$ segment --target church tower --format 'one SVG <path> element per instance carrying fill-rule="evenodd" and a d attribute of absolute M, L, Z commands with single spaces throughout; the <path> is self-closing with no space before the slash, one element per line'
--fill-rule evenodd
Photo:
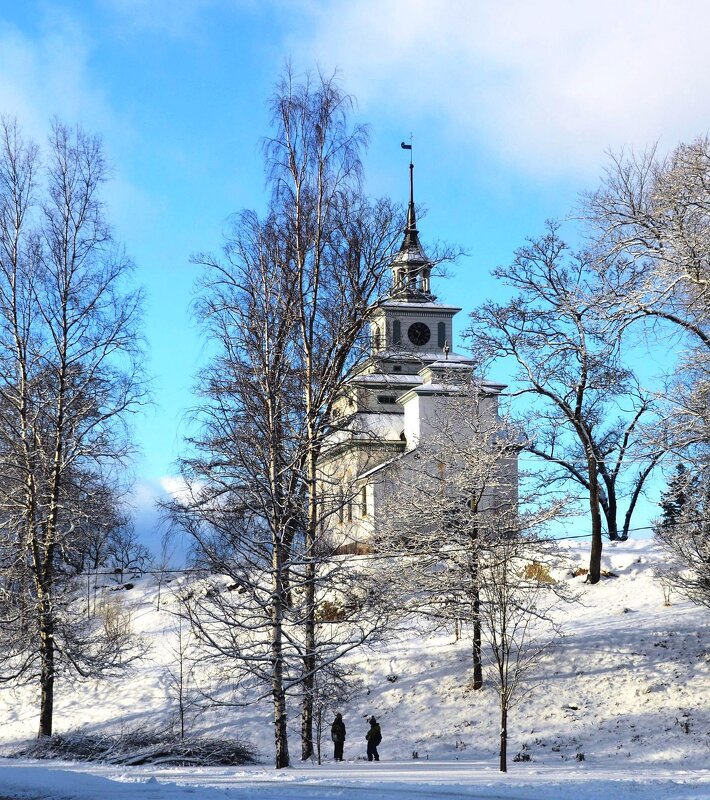
<path fill-rule="evenodd" d="M 420 241 L 416 220 L 416 211 L 414 199 L 414 165 L 410 162 L 409 202 L 406 227 L 401 247 L 392 262 L 392 287 L 390 295 L 382 304 L 371 321 L 372 355 L 380 370 L 387 373 L 415 374 L 426 364 L 442 359 L 448 360 L 453 336 L 452 318 L 462 309 L 437 302 L 431 290 L 431 275 L 434 264 L 427 256 Z M 463 358 L 451 354 L 452 361 Z"/>
<path fill-rule="evenodd" d="M 390 294 L 379 304 L 370 321 L 370 353 L 357 374 L 349 382 L 347 390 L 334 408 L 334 431 L 320 461 L 323 487 L 327 487 L 334 510 L 329 528 L 340 553 L 368 552 L 368 542 L 375 532 L 388 468 L 394 461 L 414 451 L 426 435 L 428 421 L 439 413 L 440 398 L 455 390 L 449 382 L 459 383 L 469 378 L 473 369 L 473 359 L 450 349 L 454 337 L 453 320 L 462 308 L 438 302 L 430 287 L 434 264 L 427 256 L 419 238 L 414 197 L 414 166 L 410 158 L 408 214 L 401 247 L 391 262 L 392 284 Z M 497 401 L 502 385 L 485 382 L 485 395 L 480 404 L 489 413 L 497 415 Z"/>

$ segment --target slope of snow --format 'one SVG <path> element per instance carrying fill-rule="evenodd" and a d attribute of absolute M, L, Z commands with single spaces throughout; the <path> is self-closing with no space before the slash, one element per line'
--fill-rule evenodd
<path fill-rule="evenodd" d="M 556 611 L 566 633 L 531 677 L 531 690 L 512 711 L 509 721 L 509 773 L 497 772 L 498 720 L 497 697 L 492 686 L 475 693 L 470 688 L 470 640 L 454 641 L 453 631 L 435 633 L 409 628 L 373 651 L 362 651 L 352 658 L 359 680 L 356 697 L 342 709 L 348 730 L 345 765 L 330 762 L 331 742 L 323 742 L 328 762 L 320 766 L 308 763 L 278 773 L 269 766 L 214 769 L 125 768 L 7 760 L 0 761 L 0 797 L 87 798 L 184 798 L 249 797 L 259 793 L 260 800 L 299 798 L 431 797 L 536 798 L 710 798 L 710 645 L 707 612 L 673 595 L 669 607 L 664 606 L 661 588 L 653 576 L 653 565 L 662 556 L 650 541 L 606 545 L 604 567 L 615 575 L 592 587 L 564 572 L 557 575 L 581 593 L 575 605 L 558 604 Z M 55 717 L 57 732 L 75 729 L 118 732 L 139 725 L 164 726 L 175 719 L 175 695 L 169 684 L 176 625 L 167 610 L 156 612 L 156 585 L 146 576 L 130 592 L 116 592 L 132 610 L 134 627 L 147 635 L 153 645 L 149 658 L 121 681 L 58 686 Z M 252 741 L 261 752 L 264 766 L 270 764 L 273 735 L 267 703 L 247 709 L 210 712 L 190 721 L 194 733 L 235 735 Z M 37 698 L 31 689 L 0 688 L 0 741 L 5 752 L 35 735 Z M 363 762 L 368 715 L 376 714 L 384 730 L 380 764 Z M 293 705 L 291 724 L 291 758 L 299 753 L 297 707 Z M 586 564 L 587 545 L 569 545 L 571 563 Z M 513 762 L 516 753 L 529 754 L 531 761 Z"/>

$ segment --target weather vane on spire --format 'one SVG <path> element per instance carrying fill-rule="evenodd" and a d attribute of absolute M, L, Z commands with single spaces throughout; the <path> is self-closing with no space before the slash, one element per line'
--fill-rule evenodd
<path fill-rule="evenodd" d="M 412 152 L 413 148 L 412 143 L 413 137 L 410 132 L 410 143 L 408 144 L 403 141 L 401 143 L 401 148 L 405 150 L 410 150 L 410 167 L 414 166 L 413 165 L 413 154 Z"/>

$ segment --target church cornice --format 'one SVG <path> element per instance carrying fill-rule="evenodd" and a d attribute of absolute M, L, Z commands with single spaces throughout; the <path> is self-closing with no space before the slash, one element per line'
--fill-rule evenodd
<path fill-rule="evenodd" d="M 354 450 L 360 452 L 385 452 L 390 451 L 394 453 L 400 453 L 406 451 L 406 442 L 402 441 L 387 440 L 371 441 L 361 439 L 353 438 L 338 444 L 329 449 L 319 458 L 319 464 L 324 465 L 345 454 Z"/>
<path fill-rule="evenodd" d="M 425 315 L 432 316 L 444 314 L 449 314 L 454 315 L 461 311 L 461 307 L 454 306 L 435 302 L 429 302 L 413 303 L 388 299 L 380 304 L 377 311 L 396 311 L 403 314 L 410 315 Z"/>

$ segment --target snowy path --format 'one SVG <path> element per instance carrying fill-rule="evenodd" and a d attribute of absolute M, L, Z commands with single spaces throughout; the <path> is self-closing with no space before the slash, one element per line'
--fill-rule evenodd
<path fill-rule="evenodd" d="M 710 800 L 710 770 L 683 771 L 658 767 L 644 770 L 642 780 L 614 769 L 576 765 L 563 768 L 515 764 L 507 775 L 501 775 L 488 764 L 469 762 L 380 763 L 372 764 L 356 762 L 318 767 L 307 764 L 279 772 L 263 767 L 210 769 L 200 768 L 122 768 L 0 759 L 0 798 L 15 800 L 203 800 L 332 800 L 339 798 L 346 800 L 421 800 L 571 800 L 646 800 Z"/>

